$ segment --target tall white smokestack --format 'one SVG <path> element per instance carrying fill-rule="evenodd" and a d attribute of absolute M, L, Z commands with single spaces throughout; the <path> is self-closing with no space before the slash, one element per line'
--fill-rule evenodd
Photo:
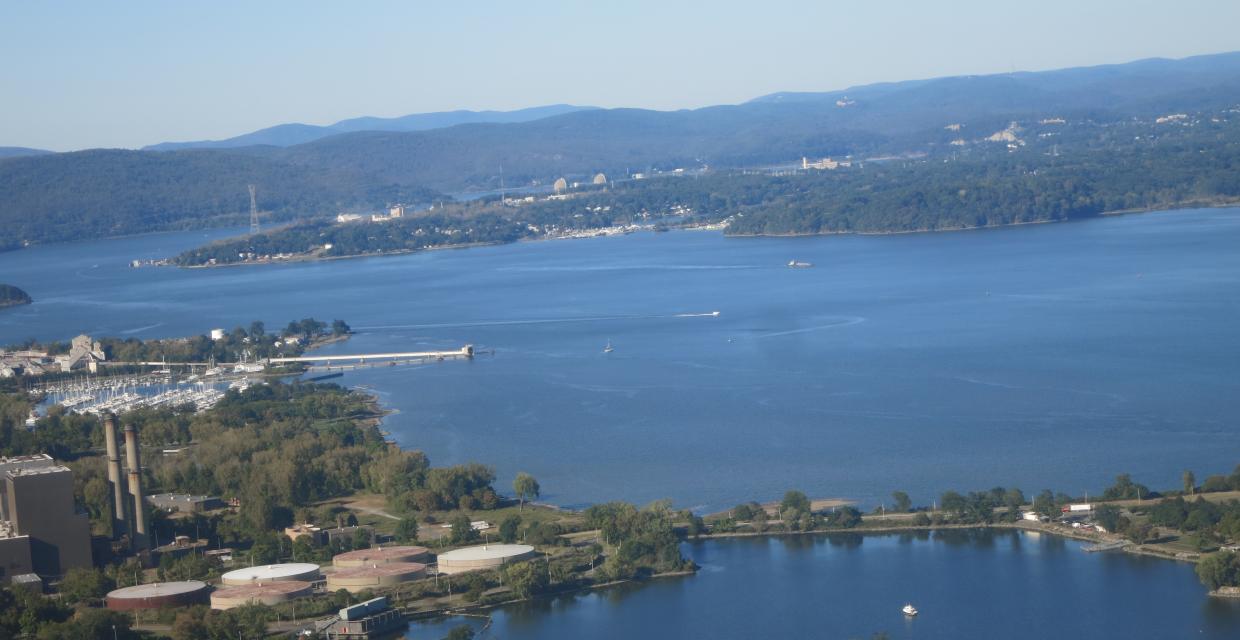
<path fill-rule="evenodd" d="M 104 416 L 104 424 L 108 471 L 108 479 L 113 489 L 113 538 L 118 537 L 128 529 L 124 496 L 124 491 L 116 429 L 116 419 L 113 414 L 109 413 Z"/>
<path fill-rule="evenodd" d="M 141 484 L 141 468 L 136 430 L 132 424 L 128 424 L 124 428 L 129 480 L 129 489 L 134 499 L 133 528 L 132 540 L 135 550 L 142 550 L 147 549 L 148 543 L 143 494 Z"/>

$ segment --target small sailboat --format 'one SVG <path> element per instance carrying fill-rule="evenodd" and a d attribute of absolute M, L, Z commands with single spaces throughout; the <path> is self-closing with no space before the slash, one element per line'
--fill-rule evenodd
<path fill-rule="evenodd" d="M 603 350 L 604 353 L 610 353 L 615 350 L 614 349 L 610 341 L 609 339 L 606 345 Z"/>
<path fill-rule="evenodd" d="M 903 614 L 908 617 L 914 617 L 918 615 L 918 611 L 911 603 L 907 603 L 902 609 Z"/>

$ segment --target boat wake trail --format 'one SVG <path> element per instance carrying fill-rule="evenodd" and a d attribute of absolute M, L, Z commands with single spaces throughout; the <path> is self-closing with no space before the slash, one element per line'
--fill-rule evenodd
<path fill-rule="evenodd" d="M 755 339 L 762 339 L 792 335 L 855 325 L 866 321 L 865 317 L 848 317 L 832 323 L 783 331 L 761 334 L 752 337 Z"/>
<path fill-rule="evenodd" d="M 125 335 L 129 335 L 138 333 L 160 327 L 166 323 L 158 323 L 149 325 L 126 330 L 121 331 L 118 333 Z"/>

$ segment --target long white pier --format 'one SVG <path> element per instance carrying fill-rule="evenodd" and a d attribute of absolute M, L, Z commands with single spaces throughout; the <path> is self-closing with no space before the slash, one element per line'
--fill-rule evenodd
<path fill-rule="evenodd" d="M 472 358 L 474 354 L 474 349 L 472 345 L 466 345 L 457 350 L 390 353 L 357 354 L 345 355 L 309 355 L 294 357 L 270 358 L 265 361 L 271 364 L 294 363 L 327 363 L 355 361 L 361 363 L 378 360 L 438 360 L 454 358 Z"/>

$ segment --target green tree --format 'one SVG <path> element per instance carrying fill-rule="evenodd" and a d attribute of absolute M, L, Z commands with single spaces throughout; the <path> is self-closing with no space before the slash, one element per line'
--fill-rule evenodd
<path fill-rule="evenodd" d="M 893 511 L 900 512 L 907 512 L 911 510 L 912 504 L 910 497 L 905 491 L 895 491 L 892 493 L 893 505 Z"/>
<path fill-rule="evenodd" d="M 1060 512 L 1054 495 L 1049 489 L 1045 489 L 1036 496 L 1033 502 L 1033 510 L 1040 515 L 1052 519 L 1058 516 Z"/>
<path fill-rule="evenodd" d="M 403 517 L 397 524 L 394 534 L 397 539 L 402 542 L 412 542 L 417 540 L 419 531 L 419 526 L 416 518 L 410 517 Z"/>
<path fill-rule="evenodd" d="M 83 602 L 94 602 L 105 596 L 109 591 L 115 587 L 115 583 L 97 569 L 91 568 L 72 568 L 65 575 L 60 584 L 59 590 L 65 602 L 72 604 Z"/>
<path fill-rule="evenodd" d="M 499 534 L 502 541 L 506 543 L 511 543 L 516 542 L 521 522 L 521 517 L 514 514 L 511 514 L 502 519 L 499 525 Z"/>
<path fill-rule="evenodd" d="M 502 570 L 505 576 L 504 583 L 511 588 L 514 595 L 518 598 L 524 599 L 540 593 L 546 590 L 549 580 L 547 566 L 543 563 L 525 562 L 505 565 Z"/>
<path fill-rule="evenodd" d="M 1212 591 L 1225 587 L 1233 587 L 1240 586 L 1240 555 L 1229 551 L 1225 551 L 1206 556 L 1196 565 L 1196 572 L 1202 584 Z"/>
<path fill-rule="evenodd" d="M 86 638 L 104 639 L 109 638 L 132 640 L 140 637 L 131 630 L 131 619 L 127 614 L 100 608 L 87 608 L 82 610 L 72 619 L 64 622 L 51 624 L 41 628 L 37 636 L 38 640 L 80 640 Z"/>
<path fill-rule="evenodd" d="M 827 525 L 836 528 L 852 528 L 862 523 L 862 515 L 860 511 L 850 506 L 843 506 L 837 508 L 827 516 Z"/>
<path fill-rule="evenodd" d="M 1194 473 L 1190 470 L 1184 470 L 1182 477 L 1183 485 L 1184 489 L 1184 493 L 1191 495 L 1195 493 L 1196 482 Z"/>
<path fill-rule="evenodd" d="M 759 517 L 759 513 L 765 515 L 766 511 L 758 502 L 749 502 L 735 506 L 732 512 L 733 518 L 739 521 L 745 522 L 754 520 Z"/>
<path fill-rule="evenodd" d="M 1134 482 L 1129 474 L 1120 474 L 1113 485 L 1104 490 L 1103 498 L 1107 500 L 1130 499 L 1142 499 L 1152 497 L 1152 494 L 1148 487 Z"/>
<path fill-rule="evenodd" d="M 475 636 L 475 631 L 468 625 L 459 625 L 451 629 L 444 640 L 472 640 Z"/>
<path fill-rule="evenodd" d="M 477 531 L 473 529 L 470 519 L 466 514 L 458 513 L 449 520 L 450 528 L 450 541 L 454 544 L 459 544 L 477 539 L 479 535 Z"/>
<path fill-rule="evenodd" d="M 1121 528 L 1121 522 L 1123 519 L 1120 510 L 1117 506 L 1109 504 L 1104 504 L 1097 508 L 1094 515 L 1094 519 L 1108 532 L 1113 533 L 1118 532 Z"/>
<path fill-rule="evenodd" d="M 536 479 L 531 475 L 524 472 L 519 472 L 513 482 L 513 488 L 520 501 L 519 509 L 523 509 L 524 502 L 528 499 L 535 499 L 539 497 L 540 493 L 540 486 Z"/>
<path fill-rule="evenodd" d="M 351 328 L 345 321 L 337 319 L 332 322 L 331 329 L 334 336 L 342 336 L 351 333 Z"/>
<path fill-rule="evenodd" d="M 784 518 L 789 517 L 788 514 L 796 514 L 795 517 L 799 517 L 800 513 L 808 513 L 810 510 L 810 500 L 804 493 L 798 490 L 789 490 L 785 494 L 780 504 L 780 511 Z"/>
<path fill-rule="evenodd" d="M 1026 500 L 1022 491 L 1017 488 L 1011 488 L 1004 492 L 1003 500 L 1006 511 L 1007 520 L 1013 522 L 1021 519 L 1021 507 L 1025 504 Z"/>

